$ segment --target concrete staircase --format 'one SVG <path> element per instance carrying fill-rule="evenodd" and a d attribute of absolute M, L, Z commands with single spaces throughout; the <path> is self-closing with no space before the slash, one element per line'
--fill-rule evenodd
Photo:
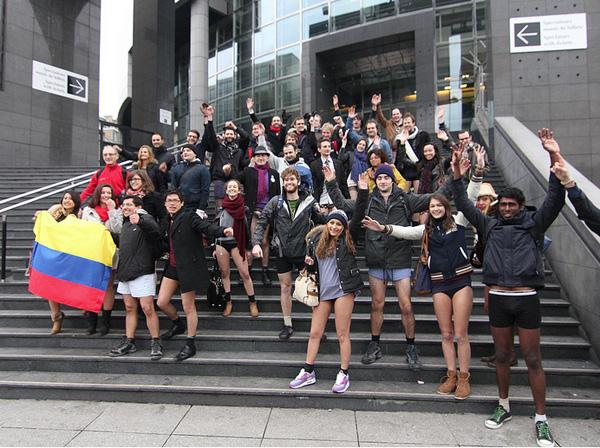
<path fill-rule="evenodd" d="M 362 365 L 360 359 L 370 339 L 369 315 L 370 301 L 364 258 L 360 250 L 359 262 L 365 287 L 355 306 L 352 325 L 351 389 L 340 397 L 329 392 L 339 366 L 338 346 L 332 317 L 327 328 L 327 341 L 323 342 L 317 362 L 318 384 L 301 390 L 291 390 L 286 386 L 303 364 L 310 324 L 310 309 L 294 302 L 294 336 L 288 341 L 280 341 L 277 336 L 282 324 L 279 303 L 279 286 L 264 287 L 257 282 L 256 291 L 261 317 L 254 319 L 249 316 L 244 292 L 234 276 L 233 289 L 234 312 L 228 319 L 207 310 L 205 298 L 198 299 L 199 316 L 198 355 L 182 363 L 176 363 L 173 358 L 183 343 L 182 338 L 164 342 L 165 357 L 156 363 L 149 360 L 149 337 L 142 314 L 137 337 L 138 352 L 127 357 L 111 358 L 106 355 L 123 335 L 124 315 L 122 300 L 118 296 L 113 318 L 113 331 L 105 337 L 83 335 L 85 324 L 81 311 L 65 308 L 64 333 L 49 336 L 51 323 L 47 303 L 27 292 L 26 268 L 32 241 L 32 213 L 57 202 L 57 196 L 9 212 L 7 238 L 9 278 L 0 287 L 0 397 L 105 400 L 170 403 L 329 408 L 364 410 L 401 410 L 488 413 L 496 402 L 495 371 L 479 362 L 479 357 L 493 352 L 492 342 L 483 308 L 481 271 L 474 273 L 474 307 L 470 327 L 472 350 L 472 397 L 461 403 L 435 393 L 439 379 L 445 372 L 438 329 L 430 297 L 412 297 L 417 323 L 417 341 L 424 367 L 418 374 L 408 370 L 404 357 L 405 346 L 398 304 L 392 289 L 388 287 L 382 340 L 383 358 L 371 366 Z M 579 322 L 570 316 L 568 303 L 548 268 L 547 287 L 541 293 L 543 308 L 542 349 L 548 385 L 547 400 L 550 414 L 584 417 L 600 417 L 600 368 L 589 360 L 590 344 L 580 336 Z M 0 199 L 93 169 L 78 167 L 66 169 L 32 169 L 0 168 Z M 512 369 L 511 406 L 515 412 L 533 412 L 524 361 L 520 358 L 518 366 Z M 493 169 L 487 179 L 499 189 L 503 182 L 499 174 Z M 169 322 L 161 315 L 161 328 L 166 329 Z M 175 305 L 181 310 L 180 299 L 177 295 Z"/>

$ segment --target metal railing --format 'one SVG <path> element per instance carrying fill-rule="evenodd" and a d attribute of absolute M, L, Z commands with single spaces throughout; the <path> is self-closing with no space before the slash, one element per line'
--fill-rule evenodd
<path fill-rule="evenodd" d="M 12 202 L 16 200 L 34 195 L 33 197 L 5 207 L 0 210 L 2 230 L 2 244 L 0 266 L 0 282 L 4 283 L 6 279 L 7 244 L 8 212 L 54 195 L 88 183 L 92 175 L 99 171 L 96 170 L 67 179 L 42 187 L 38 188 L 7 198 L 0 200 L 0 205 Z M 170 146 L 167 150 L 175 155 L 177 150 L 186 143 Z M 130 168 L 134 161 L 129 160 L 118 163 L 127 169 Z"/>

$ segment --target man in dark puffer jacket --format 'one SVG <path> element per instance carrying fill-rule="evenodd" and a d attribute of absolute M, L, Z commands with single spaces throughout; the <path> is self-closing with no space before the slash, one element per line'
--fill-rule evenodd
<path fill-rule="evenodd" d="M 206 212 L 210 191 L 210 185 L 211 179 L 209 169 L 196 157 L 195 148 L 192 144 L 185 144 L 181 150 L 181 155 L 183 160 L 170 171 L 172 187 L 178 189 L 183 193 L 185 200 L 185 209 L 192 210 L 200 209 Z"/>

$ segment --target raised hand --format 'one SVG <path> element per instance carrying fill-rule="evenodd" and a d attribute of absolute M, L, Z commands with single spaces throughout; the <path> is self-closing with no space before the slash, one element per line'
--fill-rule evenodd
<path fill-rule="evenodd" d="M 371 100 L 371 102 L 372 106 L 376 108 L 381 102 L 381 94 L 373 94 Z"/>
<path fill-rule="evenodd" d="M 408 130 L 405 128 L 404 127 L 399 135 L 399 139 L 401 144 L 406 144 L 404 143 L 408 140 L 409 134 Z"/>
<path fill-rule="evenodd" d="M 334 110 L 338 110 L 339 108 L 339 100 L 337 94 L 334 94 L 332 98 L 332 102 L 333 104 Z"/>
<path fill-rule="evenodd" d="M 140 218 L 139 214 L 135 213 L 131 215 L 130 214 L 129 219 L 130 223 L 136 225 L 139 223 L 140 219 Z"/>
<path fill-rule="evenodd" d="M 437 138 L 444 142 L 448 141 L 449 139 L 448 135 L 446 132 L 446 131 L 439 129 L 436 133 Z"/>
<path fill-rule="evenodd" d="M 460 159 L 459 166 L 459 173 L 461 177 L 464 177 L 466 173 L 470 170 L 471 166 L 471 164 L 470 160 L 466 159 Z"/>
<path fill-rule="evenodd" d="M 233 121 L 228 121 L 225 123 L 225 127 L 234 129 L 235 131 L 237 128 L 237 127 Z"/>
<path fill-rule="evenodd" d="M 329 182 L 330 181 L 335 180 L 335 174 L 331 168 L 327 166 L 323 166 L 323 168 L 322 170 L 324 175 L 325 181 Z"/>
<path fill-rule="evenodd" d="M 568 170 L 566 164 L 564 160 L 559 161 L 561 162 L 556 162 L 551 168 L 551 172 L 555 174 L 555 175 L 562 183 L 566 183 L 571 180 L 569 171 Z"/>
<path fill-rule="evenodd" d="M 363 227 L 377 232 L 382 232 L 385 230 L 385 226 L 381 225 L 378 221 L 373 219 L 368 216 L 365 216 L 361 223 Z"/>
<path fill-rule="evenodd" d="M 349 130 L 345 130 L 345 132 L 341 129 L 340 128 L 342 148 L 343 147 L 346 147 L 347 143 L 348 136 Z M 343 135 L 342 133 L 343 131 Z"/>
<path fill-rule="evenodd" d="M 253 109 L 254 103 L 252 98 L 247 98 L 246 101 L 246 106 L 248 110 Z"/>
<path fill-rule="evenodd" d="M 437 114 L 436 116 L 438 123 L 443 123 L 445 118 L 445 105 L 439 105 L 437 109 Z"/>
<path fill-rule="evenodd" d="M 356 109 L 354 105 L 353 105 L 348 108 L 348 117 L 352 119 L 356 116 Z"/>
<path fill-rule="evenodd" d="M 474 150 L 476 157 L 476 162 L 479 169 L 483 170 L 485 167 L 485 158 L 486 152 L 484 148 L 477 144 Z"/>
<path fill-rule="evenodd" d="M 357 186 L 359 190 L 368 190 L 369 175 L 367 171 L 365 171 L 359 175 Z"/>
<path fill-rule="evenodd" d="M 541 128 L 543 129 L 538 130 L 538 137 L 539 137 L 543 147 L 548 153 L 553 154 L 560 153 L 560 149 L 558 144 L 554 138 L 553 133 L 550 129 L 546 128 Z"/>

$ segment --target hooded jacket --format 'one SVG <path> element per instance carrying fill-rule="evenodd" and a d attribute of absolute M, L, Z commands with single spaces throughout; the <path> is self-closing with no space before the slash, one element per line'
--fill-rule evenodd
<path fill-rule="evenodd" d="M 160 231 L 159 226 L 155 219 L 143 209 L 138 209 L 137 212 L 140 218 L 139 224 L 132 224 L 128 218 L 123 218 L 123 223 L 120 235 L 119 262 L 117 272 L 117 278 L 121 281 L 131 281 L 143 275 L 153 274 L 155 271 L 155 260 L 153 250 L 154 241 L 160 238 Z"/>

